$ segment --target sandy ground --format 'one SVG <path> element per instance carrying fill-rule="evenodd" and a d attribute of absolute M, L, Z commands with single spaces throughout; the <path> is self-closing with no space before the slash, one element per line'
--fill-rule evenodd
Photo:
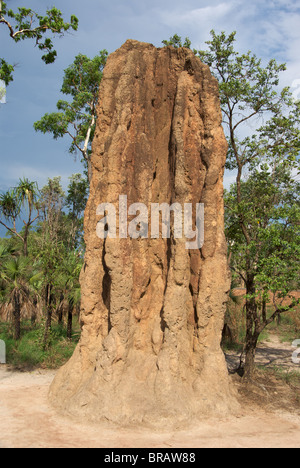
<path fill-rule="evenodd" d="M 197 426 L 184 431 L 159 433 L 139 428 L 133 429 L 117 428 L 101 425 L 79 424 L 73 420 L 56 413 L 47 400 L 49 386 L 55 374 L 54 371 L 37 370 L 24 373 L 12 371 L 6 366 L 1 365 L 0 370 L 0 448 L 158 448 L 300 448 L 300 414 L 291 408 L 283 409 L 279 406 L 274 410 L 272 404 L 266 404 L 265 408 L 248 402 L 242 406 L 240 414 L 236 417 L 231 417 L 224 419 L 203 421 Z M 263 360 L 267 366 L 272 360 L 286 359 L 290 366 L 291 358 L 291 349 L 281 350 L 280 345 L 274 352 L 274 344 L 270 343 L 258 353 L 258 358 Z M 267 353 L 268 345 L 272 351 Z"/>

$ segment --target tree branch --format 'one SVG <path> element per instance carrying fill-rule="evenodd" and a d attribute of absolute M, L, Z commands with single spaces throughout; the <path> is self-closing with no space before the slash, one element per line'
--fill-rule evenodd
<path fill-rule="evenodd" d="M 10 23 L 2 16 L 0 18 L 0 23 L 6 24 L 10 32 L 10 35 L 13 39 L 14 37 L 14 30 Z"/>
<path fill-rule="evenodd" d="M 15 230 L 14 230 L 9 227 L 3 222 L 0 219 L 0 224 L 1 224 L 9 231 L 13 234 L 15 235 L 24 242 L 24 240 L 22 236 Z"/>
<path fill-rule="evenodd" d="M 92 120 L 90 125 L 88 129 L 85 141 L 83 149 L 83 153 L 85 154 L 85 159 L 87 160 L 89 159 L 87 153 L 88 146 L 90 139 L 91 132 L 93 127 L 95 123 L 95 117 L 96 116 L 92 115 Z"/>
<path fill-rule="evenodd" d="M 238 122 L 237 123 L 233 128 L 233 131 L 235 131 L 239 125 L 243 123 L 253 117 L 259 113 L 259 109 L 258 111 L 254 111 L 253 113 L 246 117 L 245 117 Z"/>
<path fill-rule="evenodd" d="M 300 305 L 300 298 L 298 299 L 293 301 L 290 305 L 283 307 L 279 309 L 277 308 L 273 314 L 271 316 L 265 323 L 265 327 L 274 321 L 276 317 L 282 314 L 283 313 L 288 312 L 295 308 L 296 306 Z"/>
<path fill-rule="evenodd" d="M 230 269 L 239 275 L 246 285 L 246 279 L 243 275 L 243 274 L 236 270 L 234 267 L 230 266 Z"/>

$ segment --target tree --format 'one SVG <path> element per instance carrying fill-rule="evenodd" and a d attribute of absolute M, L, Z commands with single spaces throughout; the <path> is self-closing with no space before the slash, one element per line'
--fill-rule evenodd
<path fill-rule="evenodd" d="M 87 169 L 89 180 L 91 180 L 92 173 L 91 164 L 91 145 L 94 135 L 96 120 L 96 109 L 98 101 L 99 87 L 102 77 L 108 54 L 106 50 L 102 50 L 98 55 L 91 59 L 84 55 L 80 54 L 76 56 L 74 62 L 65 71 L 61 92 L 65 95 L 70 96 L 71 101 L 59 100 L 56 107 L 58 111 L 50 114 L 45 114 L 40 121 L 35 122 L 34 127 L 36 131 L 40 131 L 45 134 L 48 133 L 52 134 L 54 139 L 62 138 L 67 134 L 71 139 L 71 144 L 68 151 L 72 154 L 80 153 Z"/>
<path fill-rule="evenodd" d="M 62 292 L 64 299 L 66 299 L 68 303 L 67 339 L 72 339 L 72 326 L 73 314 L 74 308 L 80 305 L 81 296 L 80 291 L 80 287 L 79 278 L 81 270 L 83 263 L 82 259 L 79 254 L 75 250 L 66 255 L 62 263 L 59 268 L 56 284 L 58 288 Z"/>
<path fill-rule="evenodd" d="M 8 190 L 8 191 L 0 195 L 0 216 L 2 217 L 2 221 L 0 218 L 0 223 L 7 229 L 12 233 L 20 237 L 16 230 L 16 222 L 20 214 L 21 210 L 17 199 L 15 195 L 15 190 Z M 4 221 L 8 221 L 13 223 L 13 228 L 8 227 Z"/>
<path fill-rule="evenodd" d="M 282 306 L 282 298 L 288 298 L 296 271 L 299 271 L 299 225 L 292 216 L 299 216 L 299 199 L 294 198 L 299 188 L 293 176 L 295 170 L 299 165 L 300 133 L 299 128 L 300 106 L 291 99 L 291 94 L 288 88 L 278 91 L 279 73 L 286 69 L 285 64 L 278 65 L 275 60 L 270 60 L 266 67 L 262 67 L 261 60 L 250 52 L 241 55 L 234 50 L 236 32 L 227 36 L 224 32 L 219 35 L 212 31 L 212 40 L 207 42 L 209 50 L 199 52 L 200 59 L 208 64 L 220 84 L 220 97 L 223 114 L 223 120 L 229 144 L 227 168 L 236 171 L 236 181 L 226 199 L 228 225 L 227 234 L 232 254 L 232 267 L 243 279 L 246 289 L 246 316 L 247 326 L 245 350 L 245 376 L 250 379 L 253 373 L 255 352 L 258 338 L 262 330 L 280 314 L 295 307 L 296 302 L 292 297 L 288 305 Z M 275 297 L 281 299 L 281 304 L 275 306 L 275 311 L 270 317 L 266 317 L 266 302 L 269 291 L 273 292 Z M 265 119 L 266 123 L 249 136 L 245 136 L 247 124 L 255 119 L 256 127 L 258 117 Z M 289 265 L 293 258 L 293 266 Z"/>
<path fill-rule="evenodd" d="M 5 85 L 8 85 L 13 79 L 14 66 L 11 65 L 7 63 L 4 59 L 0 58 L 0 80 L 4 82 Z M 3 97 L 2 95 L 1 100 Z"/>
<path fill-rule="evenodd" d="M 70 178 L 66 200 L 66 206 L 69 211 L 66 221 L 70 224 L 69 234 L 70 232 L 70 247 L 72 250 L 78 247 L 82 243 L 83 233 L 83 213 L 85 209 L 87 201 L 88 191 L 89 186 L 87 178 L 82 176 L 81 174 L 73 174 Z"/>
<path fill-rule="evenodd" d="M 82 228 L 81 216 L 85 203 L 87 181 L 79 174 L 71 176 L 67 198 L 62 188 L 60 177 L 48 179 L 48 184 L 42 188 L 39 203 L 39 207 L 41 214 L 41 219 L 35 234 L 31 253 L 39 262 L 42 273 L 42 279 L 41 287 L 46 319 L 44 337 L 44 346 L 47 346 L 49 333 L 51 327 L 53 314 L 61 305 L 64 299 L 68 299 L 68 337 L 72 330 L 72 312 L 78 301 L 78 292 L 80 297 L 79 275 L 82 264 L 77 248 Z M 64 208 L 69 208 L 69 215 L 64 212 Z"/>
<path fill-rule="evenodd" d="M 74 174 L 70 177 L 70 182 L 68 187 L 68 191 L 66 200 L 66 204 L 70 211 L 70 214 L 75 218 L 80 218 L 86 206 L 87 201 L 88 189 L 88 182 L 86 178 L 82 176 L 83 175 L 78 173 Z"/>
<path fill-rule="evenodd" d="M 28 255 L 28 240 L 29 232 L 30 228 L 39 217 L 38 203 L 38 199 L 39 191 L 38 186 L 36 182 L 32 182 L 25 178 L 19 180 L 19 183 L 15 190 L 16 195 L 17 199 L 17 203 L 21 206 L 25 207 L 28 214 L 28 221 L 23 220 L 24 228 L 23 240 L 24 246 L 24 256 L 27 257 Z M 37 211 L 35 214 L 35 209 Z"/>
<path fill-rule="evenodd" d="M 9 190 L 5 193 L 0 195 L 0 218 L 1 216 L 0 222 L 9 232 L 22 241 L 23 245 L 23 253 L 26 258 L 28 255 L 28 239 L 31 226 L 32 226 L 39 217 L 38 202 L 37 204 L 39 190 L 36 182 L 32 182 L 25 178 L 23 179 L 19 179 L 19 184 L 14 189 Z M 20 216 L 22 211 L 22 207 L 26 209 L 27 215 L 26 219 L 23 220 L 24 227 L 21 233 L 17 232 L 16 224 L 17 220 Z M 7 222 L 11 223 L 13 225 L 8 227 Z"/>
<path fill-rule="evenodd" d="M 57 243 L 59 240 L 59 233 L 61 229 L 61 222 L 63 214 L 63 208 L 65 204 L 65 194 L 61 185 L 61 177 L 55 177 L 52 179 L 48 178 L 48 184 L 41 189 L 41 195 L 39 201 L 39 206 L 41 213 L 42 222 L 40 226 L 43 233 L 43 237 L 53 243 Z"/>
<path fill-rule="evenodd" d="M 30 282 L 34 280 L 35 274 L 32 273 L 32 264 L 29 259 L 21 256 L 9 258 L 2 266 L 2 277 L 5 287 L 5 294 L 8 303 L 11 303 L 13 307 L 14 327 L 14 339 L 19 341 L 21 334 L 21 312 L 22 302 L 30 300 Z"/>
<path fill-rule="evenodd" d="M 4 303 L 6 298 L 5 293 L 5 284 L 4 282 L 5 276 L 3 272 L 3 266 L 5 263 L 10 257 L 10 251 L 7 246 L 2 240 L 0 244 L 0 302 L 1 306 Z"/>
<path fill-rule="evenodd" d="M 70 178 L 67 197 L 62 188 L 60 177 L 49 179 L 47 185 L 39 190 L 36 183 L 21 178 L 17 186 L 0 196 L 0 223 L 5 226 L 12 235 L 9 239 L 3 239 L 0 244 L 0 299 L 3 304 L 12 304 L 14 312 L 15 337 L 20 337 L 21 321 L 21 310 L 22 304 L 30 302 L 31 308 L 31 319 L 33 326 L 36 321 L 38 309 L 43 308 L 46 317 L 43 344 L 47 346 L 54 312 L 63 299 L 67 300 L 69 305 L 68 330 L 68 337 L 72 332 L 72 315 L 74 308 L 80 304 L 80 295 L 79 274 L 82 264 L 81 238 L 82 234 L 82 212 L 85 206 L 88 183 L 86 179 L 78 173 Z M 17 227 L 19 219 L 23 215 L 24 219 L 22 231 L 18 232 Z M 62 276 L 64 281 L 63 287 L 58 281 Z"/>
<path fill-rule="evenodd" d="M 299 183 L 293 179 L 292 171 L 277 161 L 274 165 L 261 165 L 253 169 L 246 179 L 241 182 L 241 194 L 242 202 L 238 205 L 236 185 L 233 185 L 225 197 L 226 208 L 226 233 L 232 255 L 231 268 L 243 281 L 246 287 L 246 313 L 245 372 L 247 378 L 251 377 L 253 371 L 256 346 L 260 335 L 265 328 L 283 313 L 291 310 L 299 303 L 293 295 L 293 291 L 299 288 L 300 249 L 299 238 L 300 230 Z M 250 243 L 246 242 L 240 227 L 240 212 L 244 214 Z M 274 309 L 270 312 L 266 306 L 271 302 Z"/>
<path fill-rule="evenodd" d="M 29 39 L 33 39 L 38 47 L 44 54 L 41 59 L 47 64 L 52 63 L 56 60 L 57 53 L 55 49 L 51 38 L 47 37 L 48 32 L 52 33 L 61 37 L 66 31 L 78 29 L 78 19 L 72 14 L 69 23 L 64 21 L 61 11 L 54 7 L 47 10 L 45 16 L 40 15 L 29 8 L 18 8 L 18 12 L 8 9 L 6 2 L 0 0 L 0 23 L 7 27 L 9 35 L 16 43 L 22 40 Z M 0 58 L 0 78 L 7 86 L 13 79 L 14 66 L 10 65 L 2 58 Z"/>
<path fill-rule="evenodd" d="M 187 37 L 186 37 L 184 42 L 182 42 L 182 38 L 178 35 L 176 34 L 168 40 L 163 40 L 162 43 L 166 46 L 171 46 L 175 48 L 181 48 L 179 47 L 190 48 L 191 46 L 191 42 L 189 38 Z"/>
<path fill-rule="evenodd" d="M 43 342 L 45 347 L 47 345 L 49 330 L 51 329 L 52 317 L 55 307 L 55 281 L 57 273 L 57 269 L 63 260 L 64 256 L 64 247 L 61 238 L 61 233 L 62 229 L 61 222 L 63 214 L 62 210 L 65 202 L 65 195 L 61 186 L 60 176 L 52 179 L 48 179 L 48 184 L 41 189 L 39 203 L 39 208 L 41 212 L 41 220 L 37 228 L 37 233 L 35 236 L 35 242 L 32 248 L 32 252 L 34 256 L 39 262 L 42 273 L 43 280 L 40 286 L 42 290 L 43 306 L 46 317 L 44 337 Z"/>

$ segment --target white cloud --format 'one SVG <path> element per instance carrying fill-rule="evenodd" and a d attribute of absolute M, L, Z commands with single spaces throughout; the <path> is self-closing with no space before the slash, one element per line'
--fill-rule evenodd
<path fill-rule="evenodd" d="M 187 12 L 185 8 L 172 11 L 159 11 L 158 13 L 161 18 L 161 21 L 169 26 L 186 25 L 193 25 L 197 24 L 201 28 L 202 23 L 217 19 L 226 15 L 231 11 L 234 6 L 234 2 L 227 2 L 212 6 L 207 6 L 202 8 L 192 9 Z"/>
<path fill-rule="evenodd" d="M 300 67 L 299 63 L 300 47 L 300 10 L 298 0 L 274 0 L 267 2 L 256 0 L 249 2 L 245 0 L 232 0 L 228 2 L 221 1 L 208 4 L 204 1 L 204 6 L 200 8 L 190 8 L 185 4 L 176 7 L 176 2 L 173 10 L 161 9 L 157 11 L 157 15 L 162 23 L 172 29 L 173 33 L 177 33 L 184 37 L 188 36 L 192 41 L 192 46 L 201 49 L 205 48 L 205 41 L 210 40 L 210 30 L 213 29 L 217 32 L 224 31 L 228 34 L 235 30 L 237 34 L 236 49 L 243 53 L 250 50 L 266 62 L 275 57 L 278 63 L 287 63 L 287 71 L 281 75 L 281 86 L 291 86 L 295 79 L 300 79 Z"/>

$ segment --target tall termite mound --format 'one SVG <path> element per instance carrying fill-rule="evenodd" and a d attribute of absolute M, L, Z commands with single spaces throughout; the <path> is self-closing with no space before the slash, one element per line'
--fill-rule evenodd
<path fill-rule="evenodd" d="M 225 360 L 220 347 L 221 335 L 230 280 L 227 264 L 224 232 L 223 177 L 227 145 L 221 124 L 218 84 L 206 66 L 188 49 L 161 48 L 135 41 L 129 41 L 109 57 L 100 88 L 97 125 L 93 147 L 92 163 L 93 171 L 89 199 L 85 213 L 85 234 L 86 250 L 84 267 L 81 275 L 82 299 L 81 316 L 82 336 L 72 358 L 58 373 L 50 389 L 50 398 L 56 406 L 71 414 L 97 421 L 106 420 L 124 424 L 141 422 L 158 426 L 167 422 L 176 424 L 212 414 L 224 414 L 236 407 L 231 392 Z M 103 202 L 114 204 L 118 213 L 119 195 L 126 195 L 128 204 L 143 203 L 149 208 L 155 203 L 204 204 L 205 238 L 201 249 L 186 249 L 186 238 L 175 238 L 173 228 L 170 238 L 139 238 L 98 238 L 96 231 L 98 221 L 97 208 Z"/>

